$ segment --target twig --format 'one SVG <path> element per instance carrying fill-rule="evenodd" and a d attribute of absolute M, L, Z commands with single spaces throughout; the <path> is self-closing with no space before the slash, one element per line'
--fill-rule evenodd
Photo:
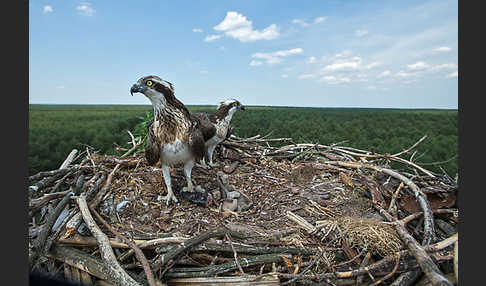
<path fill-rule="evenodd" d="M 90 210 L 105 227 L 109 230 L 116 236 L 119 238 L 133 249 L 137 258 L 142 265 L 146 275 L 148 282 L 150 286 L 156 286 L 157 284 L 154 277 L 153 273 L 150 268 L 149 264 L 145 256 L 138 246 L 134 243 L 121 234 L 109 225 L 96 211 L 93 207 L 89 206 L 88 207 Z"/>
<path fill-rule="evenodd" d="M 42 171 L 34 175 L 30 176 L 29 177 L 29 182 L 37 181 L 42 179 L 46 177 L 50 177 L 58 174 L 59 173 L 63 174 L 61 176 L 65 174 L 70 170 L 66 169 L 55 169 L 57 170 L 46 171 Z"/>
<path fill-rule="evenodd" d="M 405 183 L 401 182 L 396 191 L 397 192 L 394 192 L 388 208 L 388 212 L 395 214 L 395 202 L 397 198 L 399 193 L 404 186 L 404 184 Z"/>
<path fill-rule="evenodd" d="M 87 158 L 89 159 L 92 164 L 93 167 L 97 166 L 96 165 L 94 161 L 91 156 L 90 151 L 89 153 L 89 149 L 90 148 L 86 147 Z"/>
<path fill-rule="evenodd" d="M 392 155 L 393 157 L 397 157 L 408 152 L 417 146 L 423 141 L 427 138 L 427 135 L 425 135 L 414 144 L 410 147 L 398 153 Z"/>
<path fill-rule="evenodd" d="M 242 275 L 245 275 L 245 273 L 242 268 L 239 262 L 238 261 L 237 253 L 230 238 L 230 236 L 231 235 L 227 234 L 225 236 L 227 240 L 228 240 L 230 244 L 234 254 L 234 258 L 235 262 L 238 267 L 239 270 Z"/>
<path fill-rule="evenodd" d="M 131 138 L 131 142 L 133 146 L 133 147 L 137 146 L 137 144 L 133 135 L 128 129 L 127 131 Z"/>
<path fill-rule="evenodd" d="M 69 154 L 65 160 L 61 165 L 59 169 L 63 169 L 68 167 L 72 162 L 74 158 L 78 151 L 77 149 L 73 149 Z"/>
<path fill-rule="evenodd" d="M 229 262 L 212 266 L 204 267 L 178 268 L 172 268 L 171 271 L 166 273 L 165 276 L 171 278 L 180 278 L 203 277 L 210 277 L 228 272 L 234 270 L 239 269 L 234 261 Z M 275 254 L 269 254 L 265 255 L 261 255 L 253 256 L 246 258 L 239 258 L 239 263 L 243 265 L 243 267 L 247 267 L 269 263 L 280 262 L 282 261 L 282 256 Z"/>
<path fill-rule="evenodd" d="M 40 181 L 33 185 L 29 186 L 28 191 L 29 195 L 31 195 L 35 193 L 40 191 L 50 185 L 57 180 L 63 177 L 66 173 L 70 172 L 70 169 L 60 169 L 52 175 L 51 176 L 47 175 L 43 177 Z"/>
<path fill-rule="evenodd" d="M 341 236 L 337 236 L 330 241 L 321 251 L 320 255 L 309 265 L 299 274 L 297 275 L 293 278 L 281 284 L 282 285 L 287 285 L 297 280 L 305 274 L 306 272 L 317 264 L 325 253 L 325 250 L 329 247 L 327 246 L 332 245 L 332 243 L 341 238 L 343 234 Z"/>
<path fill-rule="evenodd" d="M 395 221 L 394 227 L 401 239 L 407 246 L 410 251 L 417 261 L 422 270 L 434 286 L 437 285 L 446 285 L 453 286 L 443 275 L 437 266 L 434 262 L 428 255 L 424 249 L 407 231 L 404 224 L 400 221 L 394 220 L 394 218 L 384 210 L 380 208 L 380 213 L 386 217 L 390 221 Z"/>
<path fill-rule="evenodd" d="M 364 258 L 363 259 L 360 265 L 360 268 L 362 268 L 366 267 L 371 258 L 371 252 L 368 252 Z M 356 278 L 356 286 L 362 285 L 363 276 L 361 275 Z"/>
<path fill-rule="evenodd" d="M 135 151 L 143 142 L 146 138 L 147 136 L 143 137 L 145 138 L 140 138 L 138 142 L 135 143 L 133 147 L 128 150 L 127 152 L 120 156 L 120 158 L 123 158 L 129 155 Z"/>
<path fill-rule="evenodd" d="M 396 255 L 397 257 L 395 265 L 391 272 L 386 275 L 380 279 L 376 281 L 372 284 L 370 285 L 375 286 L 380 284 L 384 281 L 388 279 L 393 276 L 396 272 L 398 268 L 400 260 L 400 254 L 399 251 Z"/>
<path fill-rule="evenodd" d="M 83 218 L 91 232 L 98 242 L 102 258 L 109 271 L 109 281 L 117 285 L 132 285 L 141 286 L 132 277 L 127 274 L 117 261 L 112 249 L 109 243 L 108 237 L 104 234 L 96 224 L 89 211 L 85 195 L 81 194 L 76 200 L 83 217 Z"/>
<path fill-rule="evenodd" d="M 418 269 L 417 269 L 402 273 L 390 286 L 408 286 L 413 285 L 414 281 L 415 282 L 422 272 L 420 268 Z"/>
<path fill-rule="evenodd" d="M 211 238 L 223 236 L 229 232 L 236 236 L 241 237 L 242 235 L 235 232 L 231 232 L 230 230 L 224 229 L 216 229 L 218 230 L 208 231 L 196 237 L 190 239 L 178 245 L 173 247 L 170 251 L 163 255 L 154 263 L 153 270 L 155 272 L 159 270 L 160 268 L 164 266 L 170 261 L 181 254 L 188 249 L 201 243 Z"/>

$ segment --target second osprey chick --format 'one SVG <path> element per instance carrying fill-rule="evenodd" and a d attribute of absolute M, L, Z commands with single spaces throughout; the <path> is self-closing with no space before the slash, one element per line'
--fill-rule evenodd
<path fill-rule="evenodd" d="M 209 159 L 209 165 L 213 167 L 217 165 L 213 163 L 213 153 L 216 146 L 228 137 L 228 132 L 233 115 L 238 110 L 245 110 L 245 108 L 238 100 L 230 99 L 220 103 L 217 109 L 213 114 L 201 113 L 194 113 L 193 116 L 199 119 L 205 143 L 206 152 Z M 205 164 L 205 160 L 203 160 L 203 165 Z"/>

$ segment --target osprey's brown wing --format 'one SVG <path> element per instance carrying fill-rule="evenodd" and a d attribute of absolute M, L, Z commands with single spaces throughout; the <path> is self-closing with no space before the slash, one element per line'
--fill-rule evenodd
<path fill-rule="evenodd" d="M 214 125 L 210 120 L 209 118 L 209 114 L 205 113 L 193 113 L 192 116 L 198 119 L 200 124 L 200 128 L 204 139 L 204 141 L 208 141 L 211 138 L 216 134 L 216 129 Z"/>
<path fill-rule="evenodd" d="M 147 142 L 145 150 L 145 156 L 149 165 L 153 166 L 154 165 L 159 161 L 160 153 L 160 144 L 156 141 L 154 133 L 152 127 L 153 121 L 151 121 L 148 126 L 148 135 Z"/>
<path fill-rule="evenodd" d="M 189 145 L 196 162 L 198 162 L 204 158 L 206 153 L 205 142 L 202 130 L 200 120 L 196 118 L 198 117 L 193 117 L 191 121 L 192 121 L 192 124 L 189 139 Z"/>

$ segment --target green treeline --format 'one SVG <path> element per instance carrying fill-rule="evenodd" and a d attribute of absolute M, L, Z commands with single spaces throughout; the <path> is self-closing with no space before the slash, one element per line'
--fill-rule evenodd
<path fill-rule="evenodd" d="M 258 134 L 265 135 L 272 131 L 271 138 L 284 137 L 292 137 L 296 143 L 319 143 L 327 145 L 347 140 L 341 145 L 368 150 L 372 149 L 379 153 L 396 153 L 412 145 L 424 135 L 428 135 L 427 139 L 420 144 L 414 157 L 414 161 L 433 171 L 442 173 L 438 166 L 429 163 L 451 160 L 440 165 L 449 175 L 454 176 L 458 169 L 458 110 L 379 109 L 363 108 L 317 108 L 248 106 L 245 111 L 239 111 L 234 115 L 232 123 L 236 128 L 235 136 L 248 137 Z M 105 154 L 119 154 L 114 149 L 114 142 L 127 148 L 130 138 L 126 130 L 134 131 L 136 135 L 141 135 L 143 123 L 150 114 L 152 106 L 100 105 L 29 105 L 29 173 L 58 168 L 69 152 L 74 148 L 85 150 L 88 145 Z M 216 106 L 187 106 L 191 112 L 212 112 Z M 403 158 L 409 159 L 410 153 Z"/>

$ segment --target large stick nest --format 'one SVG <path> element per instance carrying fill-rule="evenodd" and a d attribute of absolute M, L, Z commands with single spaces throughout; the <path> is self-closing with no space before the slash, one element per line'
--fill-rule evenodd
<path fill-rule="evenodd" d="M 312 144 L 292 144 L 274 148 L 269 143 L 292 141 L 288 138 L 268 139 L 257 136 L 250 138 L 240 138 L 232 136 L 216 148 L 215 160 L 220 166 L 209 169 L 194 166 L 192 180 L 201 193 L 210 192 L 215 202 L 208 207 L 186 200 L 179 192 L 187 183 L 180 165 L 171 169 L 172 184 L 180 203 L 167 206 L 160 197 L 167 194 L 160 166 L 148 166 L 143 154 L 115 156 L 88 153 L 75 159 L 81 161 L 64 169 L 38 173 L 30 177 L 30 214 L 32 221 L 29 226 L 30 252 L 39 254 L 40 258 L 32 262 L 31 268 L 72 279 L 66 270 L 77 268 L 64 260 L 49 253 L 43 240 L 44 252 L 39 250 L 39 237 L 49 218 L 53 216 L 57 219 L 47 241 L 48 246 L 71 245 L 97 257 L 95 244 L 87 242 L 92 234 L 82 221 L 69 230 L 71 218 L 79 211 L 76 201 L 70 200 L 61 214 L 54 214 L 54 210 L 68 190 L 72 190 L 81 175 L 85 181 L 76 194 L 86 194 L 88 203 L 95 201 L 98 192 L 106 187 L 94 209 L 116 230 L 125 236 L 140 242 L 166 237 L 173 237 L 189 239 L 221 227 L 233 232 L 243 234 L 243 238 L 232 237 L 234 247 L 282 247 L 281 258 L 274 261 L 241 268 L 247 274 L 280 273 L 280 281 L 297 277 L 294 282 L 301 283 L 319 280 L 319 275 L 359 268 L 367 253 L 377 260 L 391 256 L 406 248 L 392 224 L 381 216 L 379 210 L 389 211 L 397 219 L 405 221 L 408 231 L 419 243 L 431 235 L 434 243 L 455 234 L 458 217 L 456 206 L 457 181 L 444 174 L 435 174 L 401 157 L 421 142 L 395 155 L 382 155 L 347 147 Z M 154 273 L 157 279 L 166 280 L 171 277 L 187 277 L 177 274 L 188 267 L 207 267 L 235 261 L 234 256 L 252 258 L 246 251 L 220 251 L 199 246 L 186 251 L 174 259 L 171 265 Z M 414 189 L 396 177 L 380 170 L 388 167 L 391 161 L 402 162 L 403 169 L 392 171 L 412 181 L 426 199 L 434 215 L 432 234 L 424 222 L 423 210 Z M 128 249 L 114 246 L 123 267 L 140 281 L 145 281 L 144 271 L 134 256 L 127 255 Z M 151 265 L 155 264 L 173 243 L 144 248 L 144 252 Z M 223 188 L 245 199 L 224 200 Z M 210 238 L 206 243 L 229 245 L 228 237 L 223 236 L 221 240 Z M 441 263 L 444 272 L 450 272 L 451 259 L 444 259 Z M 103 233 L 114 239 L 113 234 L 98 221 Z M 283 249 L 301 249 L 303 253 L 290 254 Z M 219 275 L 226 276 L 238 274 L 238 268 Z M 407 268 L 399 268 L 394 275 L 406 272 Z M 103 278 L 90 273 L 92 281 Z M 111 182 L 107 183 L 106 178 L 112 172 Z M 307 265 L 312 267 L 300 274 Z M 361 279 L 370 280 L 365 274 Z"/>

